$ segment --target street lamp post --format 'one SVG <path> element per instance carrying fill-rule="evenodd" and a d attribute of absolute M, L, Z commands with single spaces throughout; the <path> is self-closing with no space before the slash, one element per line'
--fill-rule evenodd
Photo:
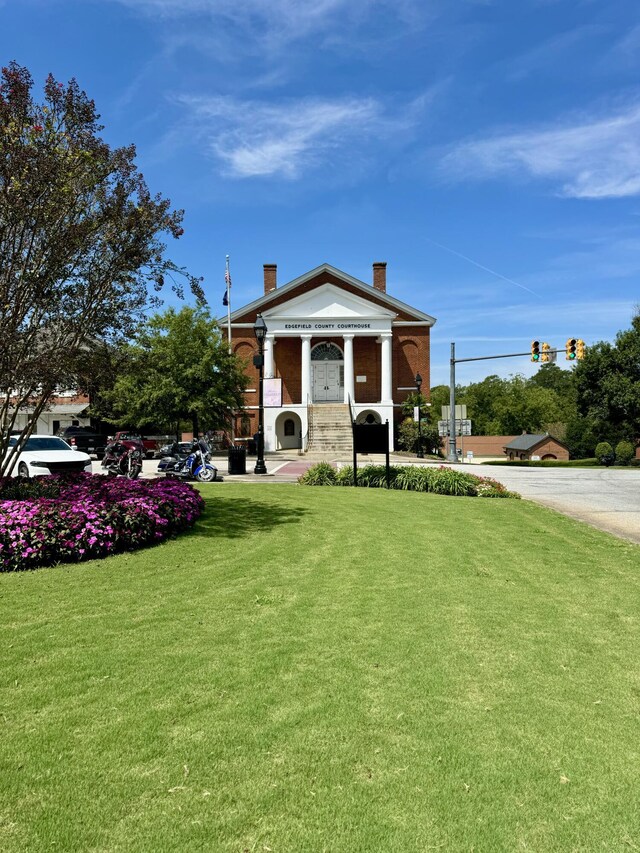
<path fill-rule="evenodd" d="M 263 389 L 264 347 L 264 342 L 267 331 L 267 326 L 261 314 L 258 313 L 254 327 L 255 336 L 258 344 L 258 355 L 254 356 L 253 363 L 259 370 L 259 409 L 257 455 L 256 463 L 254 469 L 254 474 L 266 474 L 267 470 L 264 459 L 264 412 Z"/>
<path fill-rule="evenodd" d="M 421 423 L 421 399 L 420 395 L 421 393 L 422 377 L 418 372 L 415 377 L 415 381 L 418 397 L 418 439 L 417 458 L 424 458 L 424 455 L 422 446 Z"/>

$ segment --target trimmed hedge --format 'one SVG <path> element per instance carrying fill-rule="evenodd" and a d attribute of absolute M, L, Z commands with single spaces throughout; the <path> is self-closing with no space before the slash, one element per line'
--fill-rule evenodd
<path fill-rule="evenodd" d="M 200 494 L 187 483 L 171 479 L 139 480 L 106 477 L 82 473 L 64 476 L 58 475 L 41 477 L 31 480 L 0 478 L 0 571 L 13 571 L 104 557 L 114 553 L 133 550 L 156 543 L 192 526 L 204 508 L 204 502 Z"/>
<path fill-rule="evenodd" d="M 508 498 L 520 498 L 517 493 L 508 491 L 502 484 L 491 478 L 478 476 L 443 466 L 438 467 L 416 466 L 390 466 L 389 479 L 389 489 L 425 492 L 453 496 Z M 309 468 L 297 481 L 303 485 L 324 485 L 353 486 L 353 466 L 345 466 L 336 472 L 328 462 L 321 462 Z M 386 467 L 382 465 L 368 465 L 358 469 L 358 487 L 371 488 L 387 488 Z"/>

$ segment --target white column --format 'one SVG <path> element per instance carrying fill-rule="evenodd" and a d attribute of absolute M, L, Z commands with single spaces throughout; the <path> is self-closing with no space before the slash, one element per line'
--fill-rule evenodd
<path fill-rule="evenodd" d="M 343 334 L 344 348 L 344 403 L 355 402 L 354 377 L 353 342 L 354 334 Z"/>
<path fill-rule="evenodd" d="M 310 401 L 311 395 L 311 335 L 301 335 L 302 346 L 301 359 L 301 401 L 302 405 L 306 405 Z"/>
<path fill-rule="evenodd" d="M 392 404 L 392 333 L 381 334 L 381 403 L 386 404 Z"/>
<path fill-rule="evenodd" d="M 264 355 L 265 359 L 264 370 L 264 378 L 273 378 L 274 374 L 274 356 L 275 336 L 272 334 L 267 334 L 265 340 Z"/>

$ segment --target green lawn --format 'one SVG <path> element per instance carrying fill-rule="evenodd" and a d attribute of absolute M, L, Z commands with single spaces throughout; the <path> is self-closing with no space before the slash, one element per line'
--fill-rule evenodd
<path fill-rule="evenodd" d="M 469 499 L 379 490 L 228 484 L 203 487 L 209 509 L 192 533 L 151 550 L 90 563 L 0 577 L 0 636 L 3 658 L 0 692 L 0 851 L 16 851 L 273 851 L 277 853 L 307 851 L 631 851 L 640 849 L 640 548 L 523 501 Z"/>

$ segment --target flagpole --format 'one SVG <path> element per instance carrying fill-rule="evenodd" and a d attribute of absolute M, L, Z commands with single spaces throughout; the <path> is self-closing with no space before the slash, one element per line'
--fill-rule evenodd
<path fill-rule="evenodd" d="M 228 347 L 229 354 L 232 355 L 231 322 L 231 300 L 230 296 L 231 280 L 229 266 L 229 256 L 227 253 L 226 257 L 225 280 L 226 289 L 225 292 L 225 301 L 227 308 L 227 325 Z M 235 418 L 232 408 L 230 411 L 230 423 L 231 443 L 235 443 Z"/>
<path fill-rule="evenodd" d="M 232 350 L 231 331 L 231 321 L 230 317 L 231 311 L 231 301 L 230 297 L 231 281 L 229 269 L 229 255 L 226 255 L 226 270 L 225 275 L 227 299 L 227 322 L 228 344 L 229 353 L 231 354 Z"/>

